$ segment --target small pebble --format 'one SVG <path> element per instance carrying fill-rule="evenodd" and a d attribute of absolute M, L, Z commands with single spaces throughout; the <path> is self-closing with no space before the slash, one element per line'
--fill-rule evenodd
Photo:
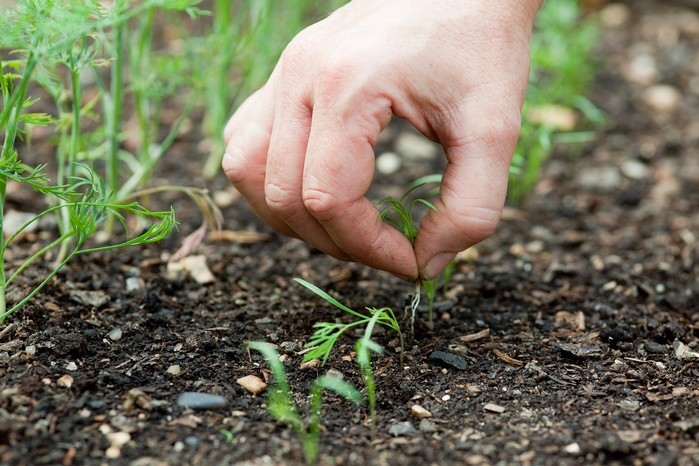
<path fill-rule="evenodd" d="M 233 204 L 236 200 L 240 198 L 240 193 L 232 188 L 227 190 L 220 190 L 214 191 L 213 196 L 214 203 L 219 207 L 223 208 L 228 207 Z"/>
<path fill-rule="evenodd" d="M 612 28 L 621 27 L 628 23 L 631 17 L 631 10 L 626 4 L 615 2 L 605 6 L 599 13 L 600 19 L 604 26 Z"/>
<path fill-rule="evenodd" d="M 123 335 L 123 333 L 121 329 L 120 328 L 116 328 L 109 332 L 108 337 L 113 341 L 117 341 L 121 339 Z"/>
<path fill-rule="evenodd" d="M 406 436 L 414 434 L 417 432 L 412 423 L 405 421 L 407 422 L 401 422 L 391 425 L 388 430 L 389 434 L 397 437 L 400 436 Z"/>
<path fill-rule="evenodd" d="M 646 85 L 651 85 L 656 83 L 660 76 L 655 59 L 651 55 L 645 54 L 641 54 L 636 57 L 630 62 L 626 72 L 626 77 L 628 80 L 637 84 Z"/>
<path fill-rule="evenodd" d="M 580 445 L 577 443 L 573 443 L 564 447 L 564 451 L 569 454 L 574 455 L 578 455 L 582 452 Z"/>
<path fill-rule="evenodd" d="M 191 435 L 186 437 L 184 441 L 187 446 L 191 448 L 196 448 L 199 446 L 200 440 L 197 436 Z"/>
<path fill-rule="evenodd" d="M 659 84 L 650 87 L 644 90 L 642 96 L 644 103 L 654 111 L 663 112 L 672 112 L 678 107 L 682 99 L 680 91 L 674 86 L 663 84 Z"/>
<path fill-rule="evenodd" d="M 169 366 L 166 372 L 174 376 L 178 376 L 181 372 L 181 369 L 179 365 L 173 365 Z"/>
<path fill-rule="evenodd" d="M 401 132 L 395 141 L 395 149 L 397 153 L 411 160 L 432 160 L 438 155 L 438 146 L 421 135 L 411 132 Z"/>
<path fill-rule="evenodd" d="M 25 353 L 29 356 L 34 356 L 36 353 L 36 346 L 34 345 L 28 345 L 25 349 Z"/>
<path fill-rule="evenodd" d="M 484 410 L 487 411 L 496 413 L 500 414 L 504 412 L 505 412 L 505 408 L 501 406 L 491 403 L 489 403 L 484 406 Z"/>
<path fill-rule="evenodd" d="M 312 359 L 301 364 L 299 368 L 299 369 L 303 371 L 319 367 L 320 365 L 320 360 L 318 359 Z"/>
<path fill-rule="evenodd" d="M 442 351 L 434 351 L 429 356 L 428 360 L 431 364 L 450 369 L 461 370 L 466 370 L 468 367 L 466 360 L 462 357 L 454 354 Z"/>
<path fill-rule="evenodd" d="M 239 378 L 236 383 L 242 387 L 251 394 L 256 395 L 262 392 L 267 388 L 267 384 L 260 378 L 254 375 L 250 375 Z"/>
<path fill-rule="evenodd" d="M 603 166 L 586 167 L 580 170 L 577 176 L 578 181 L 583 188 L 590 189 L 597 189 L 603 191 L 608 191 L 617 187 L 622 180 L 620 172 L 615 166 L 609 165 L 605 165 Z"/>
<path fill-rule="evenodd" d="M 218 409 L 223 408 L 228 404 L 227 400 L 223 396 L 199 392 L 183 392 L 178 398 L 177 405 L 181 407 L 186 407 L 194 409 Z"/>
<path fill-rule="evenodd" d="M 432 413 L 426 409 L 421 406 L 416 404 L 411 407 L 411 411 L 414 416 L 421 419 L 425 418 L 432 417 Z"/>
<path fill-rule="evenodd" d="M 424 433 L 433 433 L 437 431 L 437 426 L 434 422 L 427 419 L 422 419 L 420 422 L 419 426 L 419 430 Z"/>
<path fill-rule="evenodd" d="M 66 365 L 65 369 L 69 371 L 75 371 L 79 368 L 78 367 L 75 362 L 71 361 Z"/>
<path fill-rule="evenodd" d="M 379 173 L 386 175 L 391 175 L 397 173 L 400 169 L 402 165 L 402 158 L 397 154 L 393 152 L 386 152 L 379 155 L 376 160 L 376 167 Z"/>
<path fill-rule="evenodd" d="M 202 255 L 190 255 L 177 262 L 169 262 L 167 268 L 168 276 L 172 276 L 176 277 L 180 272 L 188 272 L 195 281 L 200 284 L 209 284 L 216 281 L 215 277 L 208 267 L 206 261 L 206 256 Z"/>
<path fill-rule="evenodd" d="M 344 380 L 344 374 L 338 370 L 331 368 L 326 372 L 326 376 L 333 377 L 342 380 Z"/>
<path fill-rule="evenodd" d="M 561 131 L 571 131 L 575 128 L 577 118 L 574 110 L 564 106 L 551 104 L 543 106 L 531 108 L 527 113 L 528 120 L 534 123 L 542 125 L 549 126 Z"/>
<path fill-rule="evenodd" d="M 130 277 L 126 279 L 126 290 L 130 292 L 133 291 L 137 291 L 141 289 L 142 289 L 142 279 L 139 277 Z"/>
<path fill-rule="evenodd" d="M 106 434 L 107 439 L 111 444 L 113 446 L 120 448 L 126 444 L 127 442 L 131 440 L 131 435 L 127 432 L 114 432 Z"/>
<path fill-rule="evenodd" d="M 621 171 L 625 176 L 634 180 L 643 180 L 647 178 L 649 173 L 648 167 L 643 163 L 637 160 L 633 159 L 629 159 L 622 162 L 621 167 Z"/>
<path fill-rule="evenodd" d="M 74 381 L 74 379 L 71 375 L 67 374 L 59 378 L 56 383 L 57 386 L 63 388 L 70 388 Z"/>

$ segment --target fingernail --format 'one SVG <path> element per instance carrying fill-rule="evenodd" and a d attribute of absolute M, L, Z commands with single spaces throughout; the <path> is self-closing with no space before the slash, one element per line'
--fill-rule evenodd
<path fill-rule="evenodd" d="M 430 280 L 438 276 L 447 266 L 455 257 L 454 253 L 447 252 L 445 253 L 440 253 L 434 256 L 429 260 L 425 266 L 422 271 L 422 275 L 425 280 Z"/>

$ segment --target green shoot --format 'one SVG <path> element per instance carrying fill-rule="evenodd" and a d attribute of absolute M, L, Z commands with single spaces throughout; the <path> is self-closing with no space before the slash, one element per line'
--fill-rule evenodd
<path fill-rule="evenodd" d="M 279 355 L 272 345 L 262 342 L 252 342 L 247 345 L 250 350 L 258 351 L 266 360 L 275 379 L 275 384 L 270 390 L 267 403 L 269 413 L 275 420 L 290 425 L 298 436 L 301 442 L 307 464 L 314 465 L 318 463 L 323 391 L 329 390 L 356 404 L 361 402 L 363 396 L 352 385 L 336 377 L 328 376 L 322 376 L 313 383 L 310 392 L 309 411 L 308 420 L 304 421 L 295 402 L 292 397 L 283 365 L 279 359 Z"/>
<path fill-rule="evenodd" d="M 404 343 L 403 336 L 398 322 L 392 309 L 388 308 L 375 309 L 367 307 L 368 315 L 355 311 L 344 305 L 316 286 L 300 278 L 294 278 L 295 281 L 336 307 L 358 318 L 357 320 L 346 324 L 340 323 L 320 322 L 315 324 L 316 331 L 304 347 L 312 349 L 304 355 L 304 361 L 320 358 L 324 366 L 336 342 L 344 333 L 353 328 L 367 325 L 373 320 L 379 324 L 389 328 L 398 333 L 401 344 L 401 365 L 403 361 Z"/>
<path fill-rule="evenodd" d="M 533 189 L 545 164 L 552 152 L 555 144 L 568 144 L 574 148 L 597 137 L 595 128 L 603 125 L 605 121 L 604 113 L 584 96 L 588 91 L 600 65 L 593 58 L 593 52 L 598 40 L 598 23 L 593 16 L 584 17 L 578 0 L 559 0 L 545 2 L 537 18 L 531 45 L 531 68 L 529 84 L 523 111 L 521 134 L 511 165 L 508 196 L 509 203 L 518 204 Z M 573 116 L 575 127 L 558 126 L 555 119 L 539 121 L 531 117 L 531 110 L 556 107 Z M 570 34 L 570 30 L 575 30 L 576 34 Z"/>
<path fill-rule="evenodd" d="M 367 326 L 363 338 L 357 341 L 355 347 L 357 356 L 357 360 L 367 392 L 367 397 L 369 406 L 371 423 L 371 433 L 372 439 L 376 437 L 377 427 L 376 393 L 375 386 L 375 380 L 371 364 L 371 352 L 382 353 L 384 349 L 379 345 L 370 339 L 374 328 L 380 314 L 374 314 Z"/>
<path fill-rule="evenodd" d="M 416 206 L 423 205 L 432 210 L 436 210 L 433 204 L 421 198 L 409 198 L 415 191 L 429 183 L 439 183 L 442 175 L 429 175 L 419 179 L 398 199 L 388 197 L 379 201 L 378 205 L 389 204 L 380 212 L 379 219 L 384 220 L 391 224 L 397 229 L 413 244 L 417 236 L 418 228 L 414 212 Z M 428 304 L 428 311 L 429 327 L 433 328 L 433 306 L 440 277 L 429 280 L 416 280 L 413 297 L 406 311 L 410 316 L 411 329 L 414 330 L 415 315 L 420 303 L 420 298 L 423 291 Z M 449 282 L 443 273 L 441 280 L 445 285 Z M 450 264 L 449 279 L 453 268 Z"/>

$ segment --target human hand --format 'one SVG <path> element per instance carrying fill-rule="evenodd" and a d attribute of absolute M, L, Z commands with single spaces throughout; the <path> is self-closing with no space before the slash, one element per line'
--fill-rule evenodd
<path fill-rule="evenodd" d="M 504 203 L 510 162 L 519 133 L 521 108 L 527 85 L 529 65 L 529 40 L 534 17 L 543 0 L 354 0 L 322 21 L 302 31 L 287 47 L 266 85 L 244 102 L 228 123 L 225 134 L 227 148 L 222 165 L 227 176 L 265 222 L 282 233 L 302 239 L 324 252 L 343 260 L 354 260 L 405 278 L 431 278 L 441 272 L 455 254 L 488 237 L 495 228 Z M 421 224 L 414 248 L 400 232 L 378 220 L 379 211 L 365 196 L 373 176 L 375 142 L 394 114 L 406 119 L 423 134 L 443 145 L 448 162 L 436 207 Z"/>

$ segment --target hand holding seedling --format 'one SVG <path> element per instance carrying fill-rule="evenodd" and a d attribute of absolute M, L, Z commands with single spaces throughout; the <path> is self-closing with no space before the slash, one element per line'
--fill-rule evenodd
<path fill-rule="evenodd" d="M 226 129 L 227 149 L 223 164 L 226 174 L 265 222 L 282 233 L 302 239 L 336 258 L 358 261 L 409 279 L 435 277 L 457 253 L 489 236 L 497 224 L 506 193 L 509 166 L 519 132 L 521 108 L 527 84 L 529 61 L 529 41 L 533 20 L 542 0 L 395 0 L 389 1 L 355 0 L 325 19 L 301 32 L 288 46 L 266 85 L 248 99 L 230 120 Z M 442 144 L 448 160 L 436 206 L 423 221 L 413 247 L 407 238 L 389 225 L 378 221 L 378 208 L 365 197 L 373 176 L 374 158 L 373 147 L 381 131 L 387 126 L 393 114 L 407 119 L 425 136 Z"/>

